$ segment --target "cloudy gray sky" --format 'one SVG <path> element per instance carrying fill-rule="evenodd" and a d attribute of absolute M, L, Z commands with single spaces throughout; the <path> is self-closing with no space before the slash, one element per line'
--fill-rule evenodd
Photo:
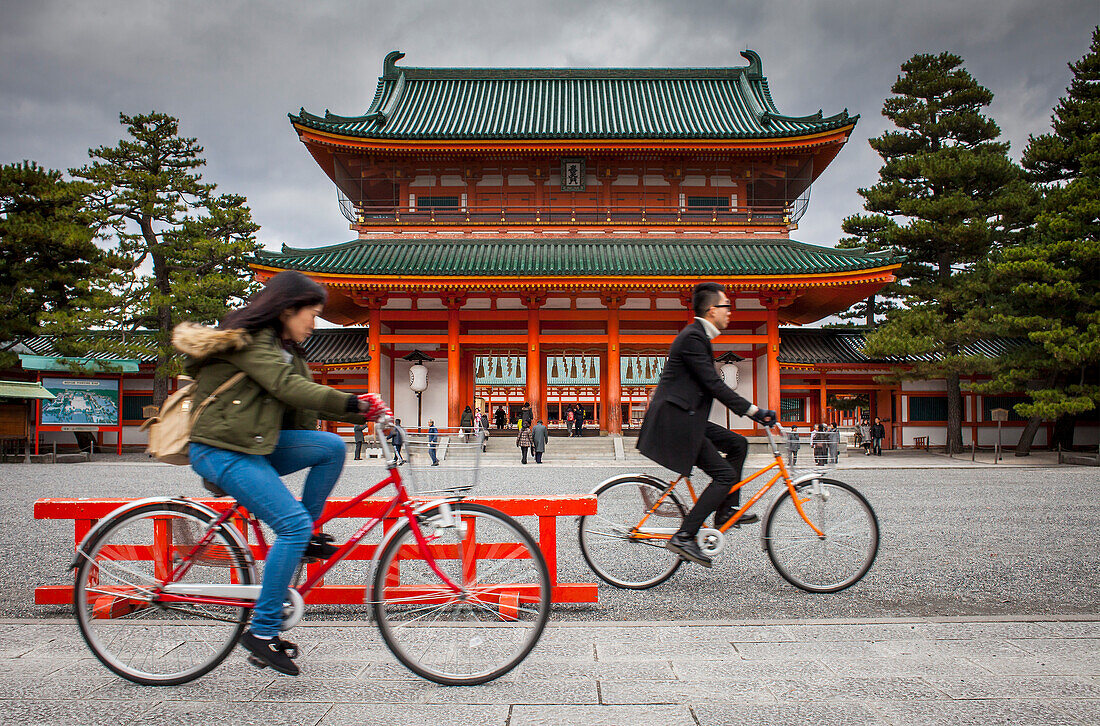
<path fill-rule="evenodd" d="M 206 150 L 208 180 L 247 197 L 265 246 L 313 247 L 353 238 L 337 206 L 335 190 L 299 142 L 285 115 L 303 106 L 313 113 L 362 114 L 371 100 L 384 55 L 395 48 L 406 53 L 406 66 L 743 66 L 740 49 L 758 51 L 778 109 L 791 115 L 848 110 L 863 115 L 850 142 L 813 188 L 810 207 L 794 237 L 814 244 L 835 245 L 841 220 L 862 207 L 855 189 L 875 183 L 880 161 L 865 141 L 887 128 L 879 112 L 903 61 L 915 53 L 950 50 L 964 57 L 967 69 L 996 95 L 991 110 L 1017 158 L 1029 134 L 1048 131 L 1051 110 L 1071 78 L 1066 64 L 1083 56 L 1100 16 L 1099 0 L 790 0 L 775 3 L 710 0 L 461 1 L 239 1 L 0 0 L 0 163 L 32 159 L 47 167 L 65 169 L 84 164 L 90 147 L 115 144 L 122 133 L 117 114 L 158 110 L 179 117 L 183 134 L 197 137 Z"/>

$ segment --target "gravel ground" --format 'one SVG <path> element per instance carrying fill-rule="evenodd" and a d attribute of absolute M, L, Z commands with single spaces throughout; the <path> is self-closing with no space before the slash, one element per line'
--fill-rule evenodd
<path fill-rule="evenodd" d="M 841 594 L 813 596 L 783 582 L 760 549 L 757 524 L 734 533 L 712 571 L 685 564 L 671 580 L 649 591 L 625 591 L 601 584 L 599 604 L 558 608 L 556 619 L 630 620 L 721 619 L 1060 614 L 1100 614 L 1100 501 L 1087 496 L 1098 480 L 1094 468 L 981 470 L 963 469 L 893 469 L 842 471 L 839 477 L 860 489 L 871 500 L 881 523 L 881 544 L 877 561 L 863 581 Z M 0 464 L 0 582 L 0 617 L 68 617 L 68 608 L 33 605 L 33 586 L 65 583 L 72 544 L 72 523 L 32 520 L 32 502 L 41 497 L 104 497 L 202 494 L 197 480 L 188 468 L 145 463 L 137 456 L 121 463 L 41 465 Z M 485 495 L 524 495 L 585 493 L 606 478 L 626 471 L 622 466 L 497 466 L 484 469 L 478 493 Z M 559 523 L 559 565 L 561 582 L 594 581 L 579 553 L 573 521 Z M 360 465 L 348 469 L 334 495 L 350 497 L 383 474 L 381 467 Z M 343 562 L 334 572 L 351 581 L 364 577 L 358 567 Z M 349 609 L 313 608 L 313 618 L 347 617 Z M 301 475 L 288 478 L 292 487 L 300 487 Z"/>

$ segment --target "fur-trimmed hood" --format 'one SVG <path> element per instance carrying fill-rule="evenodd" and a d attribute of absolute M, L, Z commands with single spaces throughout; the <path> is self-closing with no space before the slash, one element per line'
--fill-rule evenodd
<path fill-rule="evenodd" d="M 219 353 L 242 350 L 251 343 L 252 337 L 245 329 L 234 329 L 222 330 L 189 322 L 183 322 L 173 329 L 172 344 L 178 351 L 187 355 L 197 361 Z"/>

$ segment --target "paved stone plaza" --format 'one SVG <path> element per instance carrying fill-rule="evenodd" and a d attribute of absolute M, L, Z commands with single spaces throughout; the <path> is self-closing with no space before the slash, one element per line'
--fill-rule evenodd
<path fill-rule="evenodd" d="M 343 724 L 358 723 L 557 724 L 892 723 L 897 724 L 1100 723 L 1100 501 L 1090 496 L 1098 482 L 1095 468 L 954 467 L 948 460 L 884 459 L 882 469 L 851 468 L 837 474 L 866 493 L 879 516 L 883 540 L 877 562 L 862 583 L 837 595 L 810 595 L 785 584 L 760 550 L 755 526 L 738 534 L 712 572 L 686 565 L 670 582 L 638 593 L 601 586 L 599 605 L 557 608 L 539 646 L 519 670 L 491 685 L 451 689 L 424 682 L 401 667 L 381 643 L 372 624 L 357 609 L 317 609 L 293 635 L 304 648 L 302 678 L 292 679 L 254 670 L 236 655 L 207 677 L 187 686 L 149 689 L 118 680 L 89 655 L 65 608 L 32 606 L 33 585 L 66 582 L 72 524 L 31 521 L 31 503 L 45 496 L 138 496 L 200 492 L 189 470 L 127 459 L 68 465 L 0 465 L 0 577 L 0 716 L 8 723 L 88 724 L 173 723 Z M 583 493 L 625 467 L 595 463 L 590 465 L 486 466 L 479 494 Z M 559 554 L 562 581 L 592 581 L 576 547 L 575 526 L 560 523 Z M 350 465 L 336 495 L 349 495 L 382 473 L 376 463 Z M 348 579 L 364 576 L 349 567 Z"/>

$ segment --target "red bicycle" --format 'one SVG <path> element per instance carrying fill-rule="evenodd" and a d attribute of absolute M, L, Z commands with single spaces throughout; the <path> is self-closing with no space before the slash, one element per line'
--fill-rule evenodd
<path fill-rule="evenodd" d="M 388 476 L 315 524 L 317 530 L 389 485 L 397 490 L 382 514 L 367 521 L 319 569 L 290 590 L 284 610 L 284 631 L 299 623 L 304 613 L 304 598 L 335 564 L 345 559 L 386 517 L 400 517 L 376 547 L 367 598 L 385 644 L 406 667 L 425 678 L 444 685 L 472 685 L 495 679 L 518 665 L 535 646 L 549 617 L 550 577 L 539 546 L 523 526 L 499 510 L 463 500 L 476 482 L 481 445 L 444 430 L 437 435 L 403 433 L 408 447 L 410 478 L 431 499 L 411 498 L 382 425 L 377 427 L 378 442 L 388 463 Z M 143 499 L 124 505 L 99 522 L 81 542 L 72 566 L 77 570 L 73 606 L 80 632 L 96 657 L 117 675 L 144 685 L 175 685 L 199 678 L 220 664 L 235 647 L 261 588 L 252 548 L 241 530 L 251 528 L 259 555 L 266 556 L 267 545 L 260 523 L 237 503 L 221 514 L 197 501 L 180 497 Z"/>

